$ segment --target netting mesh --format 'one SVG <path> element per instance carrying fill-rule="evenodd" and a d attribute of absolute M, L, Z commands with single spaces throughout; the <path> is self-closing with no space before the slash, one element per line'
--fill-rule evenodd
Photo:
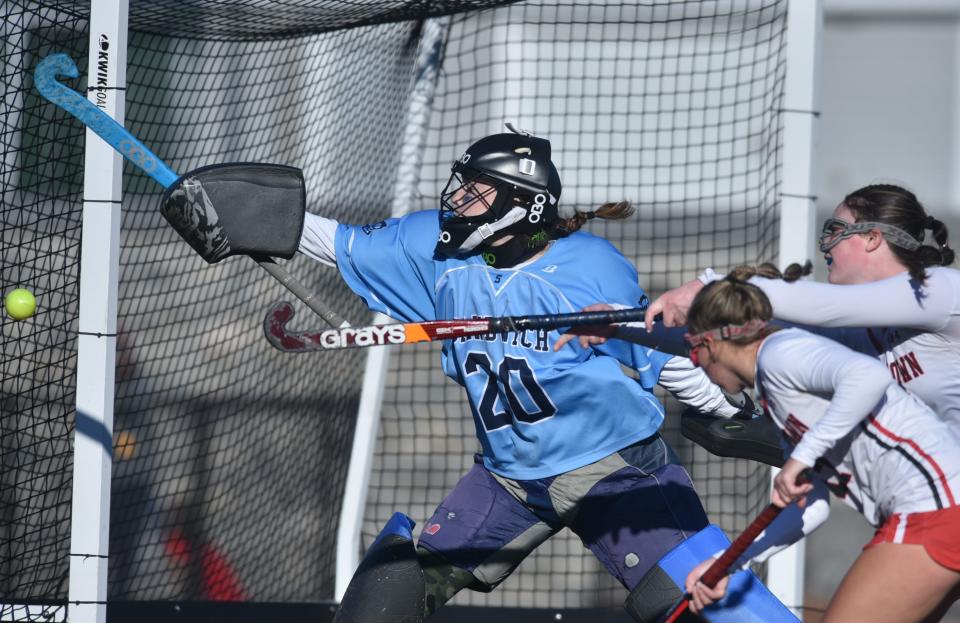
<path fill-rule="evenodd" d="M 62 50 L 81 57 L 86 49 L 85 20 L 71 13 L 7 2 L 2 5 L 2 79 L 4 86 L 0 165 L 2 241 L 0 278 L 3 294 L 18 286 L 30 288 L 39 298 L 39 310 L 31 320 L 15 322 L 3 314 L 0 356 L 0 602 L 8 604 L 11 597 L 34 601 L 65 597 L 71 497 L 72 439 L 76 369 L 76 312 L 79 295 L 80 212 L 84 131 L 76 124 L 65 123 L 63 114 L 48 115 L 42 109 L 27 72 L 45 53 Z"/>
<path fill-rule="evenodd" d="M 496 3 L 208 2 L 153 2 L 131 2 L 125 124 L 177 172 L 227 160 L 276 162 L 304 169 L 309 210 L 348 222 L 373 222 L 391 213 L 403 157 L 423 16 L 453 14 L 426 134 L 415 207 L 434 208 L 450 164 L 471 141 L 511 121 L 549 137 L 564 180 L 564 200 L 585 208 L 622 197 L 635 200 L 639 212 L 632 221 L 592 225 L 636 263 L 645 287 L 653 293 L 689 277 L 705 264 L 717 267 L 775 257 L 786 0 L 728 0 L 520 4 L 485 10 Z M 259 333 L 263 312 L 284 290 L 242 257 L 210 267 L 197 258 L 156 213 L 160 187 L 127 164 L 124 181 L 109 589 L 110 599 L 245 599 L 261 601 L 309 601 L 333 597 L 335 537 L 366 352 L 292 356 L 273 351 Z M 40 311 L 25 322 L 3 319 L 0 503 L 0 602 L 66 600 L 69 536 L 83 169 L 83 130 L 77 121 L 38 99 L 30 75 L 37 60 L 52 52 L 68 52 L 86 75 L 88 2 L 5 2 L 3 8 L 2 291 L 21 285 L 36 293 Z M 393 510 L 404 510 L 421 524 L 467 468 L 477 444 L 461 390 L 439 374 L 439 353 L 428 347 L 393 352 L 364 533 L 365 547 Z M 623 595 L 578 542 L 563 533 L 544 545 L 493 595 L 462 594 L 453 603 L 561 607 L 619 604 Z M 730 531 L 740 529 L 765 498 L 767 470 L 744 462 L 720 461 L 678 440 L 673 418 L 666 431 L 685 459 L 714 520 Z M 351 321 L 369 316 L 333 273 L 301 258 L 288 264 L 297 277 Z M 315 324 L 304 310 L 293 323 Z"/>
<path fill-rule="evenodd" d="M 113 519 L 110 595 L 141 599 L 198 598 L 242 598 L 263 601 L 306 600 L 332 596 L 334 541 L 365 353 L 352 351 L 344 356 L 296 357 L 273 351 L 258 328 L 267 306 L 284 292 L 246 260 L 209 267 L 191 253 L 158 216 L 154 182 L 135 173 L 125 184 L 119 352 L 128 356 L 118 369 L 116 429 L 128 431 L 136 437 L 136 455 L 115 465 L 113 513 L 126 509 L 127 517 Z M 143 139 L 179 171 L 212 162 L 245 161 L 278 162 L 301 167 L 309 181 L 310 208 L 344 218 L 375 219 L 389 209 L 390 198 L 374 190 L 392 185 L 398 139 L 410 77 L 410 40 L 417 26 L 407 22 L 272 41 L 211 41 L 136 34 L 130 42 L 128 118 Z M 335 285 L 335 272 L 310 269 L 299 275 L 309 288 L 323 292 L 328 303 L 350 318 L 364 317 L 357 300 Z M 210 578 L 211 557 L 227 564 Z M 389 154 L 371 167 L 375 153 Z M 363 71 L 366 80 L 346 79 Z M 272 563 L 261 564 L 268 551 Z"/>

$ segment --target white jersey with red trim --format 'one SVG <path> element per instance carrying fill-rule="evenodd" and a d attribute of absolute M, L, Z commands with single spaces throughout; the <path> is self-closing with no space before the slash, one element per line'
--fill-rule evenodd
<path fill-rule="evenodd" d="M 755 389 L 757 397 L 792 446 L 791 457 L 815 468 L 833 492 L 877 526 L 892 513 L 924 512 L 955 506 L 960 492 L 960 436 L 925 404 L 896 384 L 876 360 L 855 352 L 830 339 L 795 328 L 780 330 L 765 339 L 758 352 Z"/>
<path fill-rule="evenodd" d="M 899 384 L 918 396 L 960 431 L 960 271 L 943 267 L 927 268 L 928 277 L 922 286 L 912 280 L 907 272 L 885 279 L 862 284 L 838 285 L 804 281 L 789 283 L 779 280 L 754 277 L 749 281 L 762 289 L 771 301 L 776 319 L 804 325 L 811 330 L 836 340 L 860 352 L 879 357 Z"/>

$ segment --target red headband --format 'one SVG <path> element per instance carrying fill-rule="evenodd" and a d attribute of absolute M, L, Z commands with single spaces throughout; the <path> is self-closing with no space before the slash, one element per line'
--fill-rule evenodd
<path fill-rule="evenodd" d="M 707 337 L 711 337 L 715 340 L 726 340 L 738 337 L 744 337 L 749 338 L 760 334 L 767 325 L 767 321 L 758 319 L 753 319 L 741 325 L 727 325 L 717 328 L 694 334 L 690 333 L 685 334 L 684 338 L 692 349 L 701 345 Z"/>

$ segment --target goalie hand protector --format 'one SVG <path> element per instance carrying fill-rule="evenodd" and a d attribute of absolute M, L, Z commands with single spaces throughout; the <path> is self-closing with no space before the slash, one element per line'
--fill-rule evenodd
<path fill-rule="evenodd" d="M 303 227 L 305 210 L 305 188 L 302 171 L 296 168 L 279 165 L 252 163 L 230 163 L 207 166 L 186 173 L 167 189 L 162 197 L 160 210 L 164 217 L 203 259 L 212 264 L 232 255 L 245 255 L 291 259 L 297 250 Z"/>
<path fill-rule="evenodd" d="M 558 202 L 561 191 L 559 174 L 551 159 L 551 142 L 525 132 L 490 135 L 477 141 L 453 164 L 451 176 L 441 196 L 440 233 L 436 248 L 438 255 L 454 256 L 469 253 L 506 235 L 523 235 L 546 242 L 551 227 L 558 217 Z M 478 215 L 464 216 L 463 212 L 475 205 L 482 205 L 486 210 Z"/>
<path fill-rule="evenodd" d="M 760 414 L 753 417 L 744 417 L 752 412 L 753 403 L 749 400 L 749 407 L 745 406 L 738 415 L 727 419 L 701 413 L 694 409 L 686 409 L 681 416 L 681 432 L 683 436 L 699 445 L 715 455 L 723 457 L 741 458 L 764 463 L 776 467 L 782 467 L 785 459 L 779 430 L 768 416 Z"/>

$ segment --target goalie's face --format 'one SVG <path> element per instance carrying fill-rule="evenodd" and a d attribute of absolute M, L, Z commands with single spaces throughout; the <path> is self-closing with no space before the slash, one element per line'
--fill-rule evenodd
<path fill-rule="evenodd" d="M 460 217 L 476 217 L 490 213 L 498 192 L 495 187 L 481 181 L 469 181 L 452 193 L 449 201 L 450 211 Z"/>
<path fill-rule="evenodd" d="M 558 201 L 561 190 L 559 176 L 550 158 L 550 146 L 548 141 L 527 135 L 499 134 L 486 137 L 474 143 L 451 165 L 451 175 L 441 195 L 440 230 L 435 251 L 440 256 L 461 257 L 486 249 L 512 243 L 515 257 L 522 257 L 528 248 L 535 249 L 545 244 L 558 217 Z M 529 237 L 533 242 L 523 249 L 524 237 Z"/>
<path fill-rule="evenodd" d="M 483 175 L 469 176 L 455 170 L 441 196 L 440 231 L 436 249 L 438 253 L 449 256 L 455 256 L 472 252 L 480 246 L 496 246 L 509 240 L 513 236 L 499 232 L 497 223 L 508 203 L 510 192 L 503 188 L 503 183 Z"/>

